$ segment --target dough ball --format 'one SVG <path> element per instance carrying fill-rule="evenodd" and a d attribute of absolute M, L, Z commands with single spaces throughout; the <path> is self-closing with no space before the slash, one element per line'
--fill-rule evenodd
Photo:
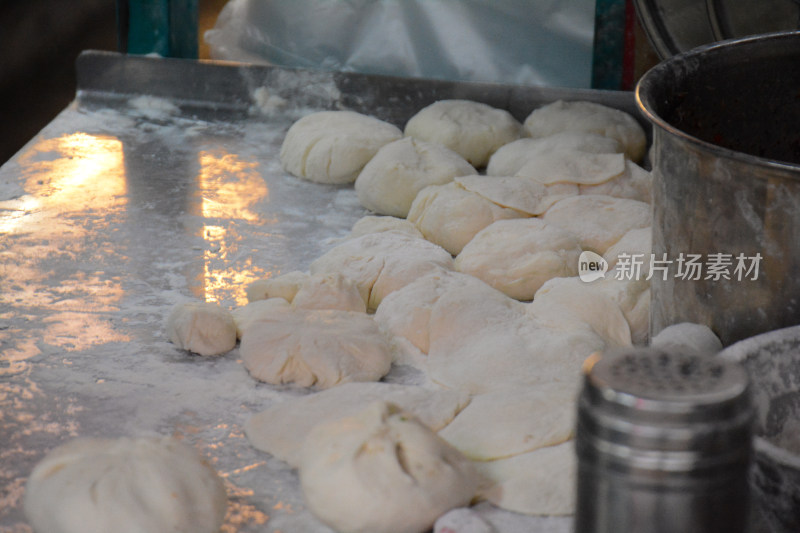
<path fill-rule="evenodd" d="M 575 512 L 575 502 L 577 467 L 573 439 L 561 444 L 543 448 L 509 458 L 475 463 L 484 478 L 489 480 L 487 486 L 480 489 L 478 496 L 505 510 L 531 515 L 569 515 Z"/>
<path fill-rule="evenodd" d="M 478 479 L 474 465 L 414 417 L 391 404 L 381 402 L 371 405 L 360 414 L 316 427 L 305 441 L 299 473 L 301 485 L 309 509 L 320 519 L 335 530 L 353 533 L 423 533 L 430 530 L 437 518 L 448 510 L 470 504 L 477 488 Z"/>
<path fill-rule="evenodd" d="M 354 281 L 357 285 L 370 310 L 375 310 L 386 295 L 429 273 L 453 270 L 453 258 L 447 251 L 433 243 L 395 231 L 363 235 L 364 236 L 348 240 L 338 245 L 311 263 L 310 270 L 312 274 L 338 273 Z"/>
<path fill-rule="evenodd" d="M 513 456 L 539 448 L 558 444 L 572 438 L 577 406 L 577 390 L 564 383 L 544 383 L 534 387 L 518 389 L 513 388 L 503 389 L 475 396 L 471 402 L 438 434 L 471 460 L 484 461 Z"/>
<path fill-rule="evenodd" d="M 419 191 L 428 186 L 448 183 L 458 176 L 477 174 L 476 170 L 459 154 L 439 144 L 407 137 L 386 145 L 368 162 L 355 181 L 355 190 L 362 206 L 376 213 L 398 217 L 406 217 L 413 201 Z"/>
<path fill-rule="evenodd" d="M 697 324 L 685 322 L 671 325 L 661 331 L 651 339 L 651 346 L 673 349 L 682 353 L 694 353 L 710 355 L 716 354 L 724 348 L 720 340 L 707 325 Z"/>
<path fill-rule="evenodd" d="M 292 309 L 289 313 L 280 308 L 270 316 L 261 316 L 256 327 L 246 329 L 241 340 L 240 351 L 245 367 L 254 378 L 272 384 L 292 383 L 301 387 L 329 388 L 340 383 L 354 381 L 376 381 L 385 375 L 391 367 L 392 355 L 390 346 L 371 316 L 361 313 L 333 310 L 314 310 Z"/>
<path fill-rule="evenodd" d="M 543 154 L 557 150 L 563 150 L 599 154 L 623 153 L 622 147 L 617 140 L 594 133 L 578 132 L 561 132 L 547 137 L 535 138 L 522 138 L 505 145 L 498 149 L 492 156 L 486 168 L 486 175 L 505 176 L 514 176 L 528 163 Z"/>
<path fill-rule="evenodd" d="M 464 274 L 449 275 L 441 287 L 436 300 L 431 310 L 429 324 L 429 355 L 436 349 L 454 348 L 469 343 L 471 335 L 479 335 L 484 331 L 489 331 L 493 328 L 515 323 L 521 317 L 525 315 L 526 305 L 513 299 L 478 279 Z"/>
<path fill-rule="evenodd" d="M 307 115 L 294 123 L 289 129 L 280 150 L 280 160 L 285 170 L 295 176 L 315 182 L 329 184 L 341 184 L 352 183 L 366 164 L 377 152 L 383 146 L 402 137 L 402 133 L 397 127 L 373 117 L 350 111 L 322 111 Z"/>
<path fill-rule="evenodd" d="M 274 456 L 297 468 L 300 463 L 302 446 L 311 430 L 318 425 L 358 414 L 368 405 L 377 401 L 391 402 L 413 415 L 433 431 L 437 431 L 448 424 L 470 401 L 469 395 L 463 392 L 430 389 L 410 385 L 392 384 L 380 382 L 348 383 L 280 403 L 252 416 L 245 425 L 246 436 L 253 446 Z"/>
<path fill-rule="evenodd" d="M 556 133 L 571 131 L 595 133 L 617 140 L 622 146 L 627 157 L 636 163 L 642 160 L 646 150 L 646 137 L 644 129 L 634 117 L 624 111 L 588 101 L 568 101 L 559 100 L 534 110 L 524 121 L 524 129 L 531 138 L 547 137 Z"/>
<path fill-rule="evenodd" d="M 180 304 L 174 307 L 167 319 L 166 326 L 167 335 L 170 341 L 178 347 L 203 356 L 221 355 L 233 349 L 236 345 L 237 333 L 237 327 L 231 312 L 214 303 L 206 302 L 194 302 Z"/>
<path fill-rule="evenodd" d="M 575 276 L 554 278 L 548 281 L 536 292 L 534 301 L 528 309 L 540 314 L 551 313 L 565 313 L 576 319 L 589 325 L 604 341 L 608 347 L 629 347 L 632 343 L 630 327 L 619 304 L 612 296 L 601 290 L 593 283 L 588 283 Z"/>
<path fill-rule="evenodd" d="M 580 185 L 580 194 L 598 194 L 611 196 L 619 198 L 626 198 L 640 201 L 648 203 L 652 203 L 652 173 L 643 169 L 635 163 L 625 160 L 625 169 L 623 173 L 613 177 L 606 182 L 594 185 Z"/>
<path fill-rule="evenodd" d="M 366 313 L 366 304 L 356 283 L 338 273 L 329 273 L 320 275 L 311 275 L 303 284 L 296 294 L 291 305 L 299 309 L 328 309 Z"/>
<path fill-rule="evenodd" d="M 603 350 L 606 344 L 588 325 L 580 321 L 561 316 L 555 318 L 529 313 L 527 305 L 510 298 L 488 286 L 489 291 L 448 291 L 439 298 L 431 314 L 430 329 L 430 345 L 426 365 L 431 380 L 447 388 L 464 390 L 472 394 L 481 394 L 502 388 L 515 387 L 526 387 L 548 382 L 574 383 L 579 379 L 582 362 L 593 352 Z"/>
<path fill-rule="evenodd" d="M 426 107 L 413 116 L 406 124 L 404 134 L 414 138 L 443 145 L 457 152 L 476 168 L 485 166 L 492 154 L 500 147 L 519 138 L 523 132 L 520 124 L 509 112 L 481 103 L 464 100 L 440 100 Z"/>
<path fill-rule="evenodd" d="M 585 195 L 566 198 L 557 202 L 544 214 L 543 219 L 547 222 L 565 229 L 578 237 L 582 248 L 602 255 L 626 233 L 633 229 L 651 226 L 652 222 L 651 206 L 643 202 L 600 195 Z"/>
<path fill-rule="evenodd" d="M 374 318 L 384 329 L 396 337 L 404 338 L 423 354 L 428 354 L 430 343 L 430 328 L 431 314 L 441 296 L 450 291 L 467 291 L 479 293 L 476 299 L 485 298 L 506 299 L 502 295 L 477 278 L 456 272 L 443 272 L 445 273 L 427 275 L 390 294 L 383 300 L 375 313 Z"/>
<path fill-rule="evenodd" d="M 275 277 L 255 281 L 249 284 L 246 288 L 246 295 L 249 302 L 271 298 L 281 298 L 291 303 L 296 294 L 310 275 L 306 272 L 296 271 L 291 271 Z"/>
<path fill-rule="evenodd" d="M 414 223 L 427 240 L 440 246 L 453 255 L 457 255 L 470 240 L 481 230 L 498 220 L 525 217 L 529 216 L 515 209 L 503 207 L 480 195 L 467 190 L 457 183 L 453 182 L 445 185 L 427 187 L 420 192 L 414 201 L 408 215 L 408 220 Z"/>
<path fill-rule="evenodd" d="M 403 218 L 388 216 L 367 215 L 358 220 L 353 226 L 348 237 L 353 238 L 372 233 L 380 233 L 386 231 L 397 231 L 418 238 L 424 238 L 420 231 L 416 227 L 413 223 Z"/>
<path fill-rule="evenodd" d="M 252 326 L 252 324 L 257 323 L 262 316 L 272 316 L 277 308 L 290 309 L 290 305 L 285 299 L 276 297 L 263 300 L 259 300 L 253 301 L 241 307 L 234 309 L 232 313 L 237 330 L 237 338 L 241 338 L 245 330 Z"/>
<path fill-rule="evenodd" d="M 477 277 L 510 297 L 520 300 L 532 300 L 534 295 L 544 282 L 554 277 L 578 275 L 578 259 L 582 251 L 577 238 L 567 231 L 536 218 L 497 221 L 480 231 L 463 249 L 455 261 L 456 270 Z"/>
<path fill-rule="evenodd" d="M 433 340 L 427 361 L 430 379 L 443 387 L 461 389 L 473 394 L 481 394 L 506 387 L 528 387 L 549 382 L 567 383 L 576 380 L 584 360 L 594 352 L 603 350 L 606 346 L 602 339 L 588 326 L 576 321 L 574 331 L 554 331 L 544 327 L 517 323 L 502 327 L 485 328 L 480 335 L 463 333 L 465 340 L 446 347 Z"/>
<path fill-rule="evenodd" d="M 80 438 L 53 449 L 34 468 L 26 485 L 24 511 L 33 529 L 39 533 L 107 533 L 112 531 L 122 533 L 159 532 L 214 533 L 219 531 L 226 513 L 227 497 L 223 482 L 214 470 L 192 449 L 171 438 L 124 438 L 116 439 Z"/>

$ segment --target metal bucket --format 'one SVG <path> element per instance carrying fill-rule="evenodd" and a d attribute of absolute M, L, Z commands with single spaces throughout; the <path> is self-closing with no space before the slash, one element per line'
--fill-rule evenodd
<path fill-rule="evenodd" d="M 800 323 L 800 32 L 782 32 L 717 43 L 699 48 L 664 61 L 643 76 L 636 89 L 637 106 L 653 124 L 653 143 L 650 155 L 654 176 L 653 266 L 651 316 L 651 336 L 673 323 L 688 321 L 711 326 L 725 345 L 757 334 Z"/>

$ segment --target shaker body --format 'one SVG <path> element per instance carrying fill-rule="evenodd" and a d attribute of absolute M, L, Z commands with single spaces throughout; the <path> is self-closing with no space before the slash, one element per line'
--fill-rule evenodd
<path fill-rule="evenodd" d="M 592 358 L 585 367 L 584 387 L 579 398 L 576 437 L 578 464 L 575 533 L 744 533 L 748 528 L 750 495 L 747 475 L 752 454 L 752 412 L 747 375 L 742 368 L 710 356 L 677 354 L 661 349 L 631 349 Z"/>

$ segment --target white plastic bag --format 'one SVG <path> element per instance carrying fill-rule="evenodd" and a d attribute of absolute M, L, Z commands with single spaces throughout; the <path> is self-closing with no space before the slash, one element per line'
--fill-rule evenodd
<path fill-rule="evenodd" d="M 214 58 L 252 63 L 416 77 L 590 88 L 595 0 L 230 0 L 221 13 L 214 28 L 204 35 Z"/>

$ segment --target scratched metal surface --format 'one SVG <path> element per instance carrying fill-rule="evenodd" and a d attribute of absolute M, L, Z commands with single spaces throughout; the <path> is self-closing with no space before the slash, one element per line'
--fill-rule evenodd
<path fill-rule="evenodd" d="M 352 108 L 402 125 L 416 110 L 440 98 L 471 98 L 511 110 L 521 120 L 537 105 L 563 97 L 589 99 L 633 111 L 633 98 L 627 94 L 410 80 L 137 57 L 87 52 L 78 61 L 79 85 L 75 101 L 0 170 L 0 533 L 30 532 L 22 510 L 24 485 L 31 469 L 50 448 L 78 436 L 177 435 L 208 457 L 226 481 L 230 502 L 223 532 L 329 532 L 305 510 L 295 473 L 287 465 L 250 447 L 241 429 L 249 416 L 271 404 L 308 391 L 259 384 L 245 372 L 236 350 L 217 358 L 199 358 L 178 350 L 165 339 L 163 322 L 177 302 L 202 299 L 231 307 L 245 303 L 244 286 L 252 280 L 306 267 L 347 232 L 364 213 L 351 187 L 322 186 L 292 178 L 281 171 L 277 154 L 287 127 L 303 114 L 320 109 Z M 477 508 L 501 532 L 565 532 L 571 530 L 571 518 L 534 518 L 501 511 L 483 503 Z"/>

